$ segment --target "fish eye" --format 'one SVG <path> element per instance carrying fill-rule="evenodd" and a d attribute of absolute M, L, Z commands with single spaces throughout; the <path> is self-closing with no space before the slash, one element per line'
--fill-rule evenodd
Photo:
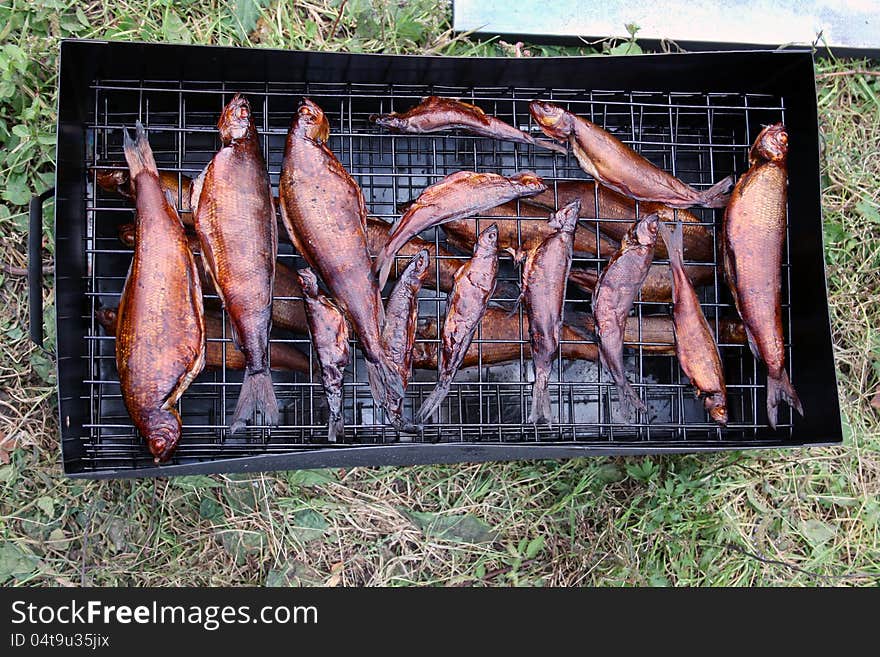
<path fill-rule="evenodd" d="M 239 118 L 244 119 L 248 118 L 249 114 L 249 109 L 245 106 L 243 106 L 239 108 L 239 113 L 238 111 Z"/>

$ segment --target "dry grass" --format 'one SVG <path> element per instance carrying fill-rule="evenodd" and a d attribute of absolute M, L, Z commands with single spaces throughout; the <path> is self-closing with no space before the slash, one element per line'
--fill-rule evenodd
<path fill-rule="evenodd" d="M 0 273 L 0 439 L 18 442 L 10 464 L 0 466 L 0 583 L 23 585 L 313 585 L 584 585 L 753 585 L 878 584 L 880 577 L 880 432 L 869 398 L 880 382 L 880 239 L 880 82 L 875 74 L 820 76 L 829 290 L 847 438 L 842 447 L 779 452 L 630 459 L 600 459 L 282 473 L 239 477 L 195 477 L 153 481 L 78 482 L 60 476 L 50 356 L 31 346 L 27 340 L 25 279 Z M 27 83 L 24 105 L 0 98 L 1 117 L 10 125 L 33 124 L 33 139 L 51 130 L 55 42 L 63 34 L 154 40 L 168 39 L 290 47 L 501 54 L 504 48 L 450 40 L 447 15 L 430 11 L 431 3 L 414 3 L 402 22 L 398 3 L 378 2 L 371 18 L 355 11 L 372 3 L 355 1 L 337 23 L 339 2 L 270 3 L 250 36 L 245 38 L 219 2 L 207 10 L 161 2 L 86 5 L 81 21 L 74 10 L 17 2 L 0 9 L 0 24 L 11 24 L 25 15 L 29 23 L 6 34 L 29 58 L 21 79 Z M 0 210 L 0 261 L 23 266 L 24 208 L 6 200 Z M 4 149 L 0 177 L 25 174 L 30 189 L 41 189 L 51 168 L 35 156 L 19 163 L 8 152 L 24 148 L 0 131 Z M 823 62 L 823 73 L 869 67 L 865 62 Z M 51 308 L 52 290 L 46 286 L 46 304 Z M 51 153 L 48 143 L 34 153 Z"/>

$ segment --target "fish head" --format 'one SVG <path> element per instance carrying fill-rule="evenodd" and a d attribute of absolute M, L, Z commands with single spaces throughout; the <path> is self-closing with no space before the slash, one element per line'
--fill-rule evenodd
<path fill-rule="evenodd" d="M 247 99 L 240 94 L 236 94 L 230 102 L 225 106 L 217 125 L 220 133 L 221 141 L 224 145 L 255 135 L 256 130 L 250 105 Z"/>
<path fill-rule="evenodd" d="M 113 307 L 102 307 L 95 311 L 95 319 L 104 328 L 106 335 L 116 335 L 118 316 L 117 308 Z"/>
<path fill-rule="evenodd" d="M 181 427 L 179 417 L 172 408 L 170 412 L 163 410 L 147 418 L 149 428 L 145 436 L 150 453 L 154 456 L 154 463 L 158 464 L 168 460 L 177 447 L 181 434 Z"/>
<path fill-rule="evenodd" d="M 119 226 L 118 235 L 120 241 L 125 245 L 132 248 L 135 246 L 136 236 L 136 223 L 126 223 Z"/>
<path fill-rule="evenodd" d="M 708 412 L 712 420 L 724 426 L 728 424 L 728 413 L 726 405 L 726 401 L 723 394 L 715 393 L 704 398 L 704 407 Z"/>
<path fill-rule="evenodd" d="M 547 190 L 547 186 L 542 179 L 535 173 L 526 171 L 517 173 L 510 177 L 509 179 L 523 195 L 532 195 L 540 193 Z"/>
<path fill-rule="evenodd" d="M 370 115 L 369 120 L 379 126 L 388 129 L 388 130 L 401 132 L 406 130 L 408 121 L 400 115 L 393 112 L 392 113 L 381 115 L 374 114 Z"/>
<path fill-rule="evenodd" d="M 652 213 L 643 218 L 634 225 L 632 229 L 634 233 L 634 242 L 639 245 L 646 246 L 650 246 L 656 243 L 660 222 L 658 214 Z"/>
<path fill-rule="evenodd" d="M 553 214 L 548 221 L 548 227 L 570 233 L 575 231 L 580 211 L 581 199 L 575 199 Z"/>
<path fill-rule="evenodd" d="M 529 104 L 529 109 L 532 116 L 547 136 L 557 140 L 566 141 L 573 132 L 574 128 L 574 120 L 572 115 L 563 108 L 551 103 L 545 101 L 535 100 Z"/>
<path fill-rule="evenodd" d="M 782 123 L 777 123 L 765 127 L 758 136 L 750 152 L 749 158 L 752 163 L 756 161 L 764 160 L 774 162 L 781 162 L 785 160 L 787 156 L 788 144 L 787 130 Z"/>
<path fill-rule="evenodd" d="M 421 249 L 411 260 L 410 264 L 412 275 L 416 280 L 423 281 L 427 277 L 429 263 L 430 261 L 428 249 Z"/>
<path fill-rule="evenodd" d="M 319 142 L 324 143 L 328 140 L 330 131 L 329 123 L 322 108 L 308 98 L 303 98 L 296 115 L 292 131 L 295 135 Z"/>
<path fill-rule="evenodd" d="M 497 253 L 498 245 L 498 225 L 493 223 L 479 234 L 474 252 L 475 255 L 493 255 Z"/>
<path fill-rule="evenodd" d="M 117 193 L 128 198 L 132 197 L 132 191 L 130 185 L 130 177 L 127 169 L 113 169 L 111 170 L 102 170 L 96 172 L 96 182 L 99 187 L 105 191 Z"/>
<path fill-rule="evenodd" d="M 312 298 L 317 297 L 319 293 L 317 277 L 310 268 L 305 268 L 297 270 L 298 279 L 304 295 Z"/>

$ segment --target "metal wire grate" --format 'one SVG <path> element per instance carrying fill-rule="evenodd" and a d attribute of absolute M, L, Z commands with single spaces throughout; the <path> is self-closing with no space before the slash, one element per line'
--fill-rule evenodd
<path fill-rule="evenodd" d="M 538 136 L 526 107 L 531 98 L 547 98 L 605 127 L 653 162 L 696 187 L 706 187 L 728 174 L 744 172 L 748 148 L 762 125 L 785 119 L 784 99 L 767 95 L 730 93 L 674 93 L 572 89 L 341 84 L 269 84 L 100 79 L 92 84 L 86 155 L 89 175 L 85 212 L 89 223 L 82 251 L 87 263 L 88 379 L 85 383 L 91 415 L 83 436 L 86 469 L 143 467 L 151 461 L 123 406 L 114 361 L 114 338 L 106 336 L 93 317 L 97 308 L 117 305 L 132 253 L 117 240 L 118 225 L 134 220 L 131 202 L 97 188 L 97 172 L 122 166 L 122 127 L 132 127 L 138 118 L 146 125 L 160 170 L 195 177 L 219 148 L 215 125 L 221 109 L 236 91 L 246 93 L 256 117 L 273 186 L 277 186 L 286 133 L 300 97 L 307 95 L 323 107 L 331 124 L 330 147 L 361 185 L 371 215 L 394 222 L 397 204 L 413 199 L 427 186 L 460 169 L 497 172 L 535 171 L 554 189 L 557 182 L 587 179 L 572 155 L 561 157 L 543 149 L 459 134 L 391 135 L 370 124 L 369 114 L 405 110 L 431 94 L 466 99 L 499 118 Z M 766 373 L 743 344 L 720 344 L 728 386 L 730 425 L 723 430 L 709 421 L 674 356 L 649 353 L 645 341 L 628 351 L 627 372 L 650 412 L 632 424 L 620 413 L 614 384 L 595 362 L 557 359 L 551 380 L 554 426 L 527 425 L 533 370 L 523 351 L 529 337 L 520 331 L 506 339 L 520 345 L 518 359 L 501 365 L 483 365 L 483 351 L 493 342 L 476 335 L 480 366 L 460 371 L 441 410 L 441 423 L 426 425 L 423 434 L 404 438 L 418 442 L 460 442 L 602 444 L 641 442 L 659 446 L 691 447 L 762 442 L 759 430 L 765 428 Z M 346 449 L 349 445 L 382 443 L 397 439 L 369 394 L 362 357 L 357 349 L 344 388 L 346 442 L 332 446 L 324 442 L 327 413 L 318 375 L 275 371 L 273 378 L 282 412 L 280 427 L 254 426 L 232 437 L 226 428 L 240 389 L 241 373 L 223 368 L 200 375 L 179 402 L 185 431 L 175 460 L 182 462 L 314 448 Z M 714 267 L 714 281 L 699 290 L 704 310 L 717 335 L 720 320 L 737 316 L 716 260 L 699 264 Z M 411 416 L 434 386 L 436 371 L 416 371 L 410 383 L 405 410 Z M 425 289 L 420 298 L 420 317 L 442 322 L 445 294 Z M 273 342 L 298 347 L 315 362 L 308 336 L 274 331 Z M 669 305 L 637 300 L 634 312 L 641 329 L 644 316 L 669 315 Z M 694 209 L 718 245 L 721 211 Z M 590 299 L 569 286 L 566 313 L 588 312 Z M 786 336 L 790 334 L 788 251 L 786 247 L 783 282 L 783 312 Z M 598 257 L 575 257 L 574 266 L 599 272 L 606 261 Z M 304 265 L 288 244 L 281 244 L 279 259 L 292 268 Z M 504 255 L 499 279 L 517 281 L 517 272 Z M 422 237 L 446 247 L 443 229 L 430 229 Z M 791 431 L 789 410 L 783 410 L 776 439 Z M 596 232 L 609 218 L 581 222 Z M 495 302 L 509 304 L 514 299 L 496 294 Z M 789 370 L 795 365 L 788 347 Z M 224 326 L 223 341 L 231 340 Z"/>

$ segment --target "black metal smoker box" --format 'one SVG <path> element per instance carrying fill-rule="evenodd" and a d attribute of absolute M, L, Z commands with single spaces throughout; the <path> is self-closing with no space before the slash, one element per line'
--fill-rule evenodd
<path fill-rule="evenodd" d="M 811 53 L 804 51 L 763 51 L 578 58 L 488 59 L 319 53 L 73 40 L 61 44 L 59 94 L 56 206 L 56 282 L 59 406 L 64 472 L 73 477 L 99 478 L 326 467 L 685 452 L 834 444 L 842 440 L 824 275 L 816 101 Z M 416 197 L 426 186 L 459 169 L 496 172 L 535 171 L 554 189 L 558 181 L 587 179 L 571 155 L 563 157 L 538 148 L 455 133 L 416 136 L 386 134 L 368 121 L 369 114 L 407 109 L 429 94 L 462 98 L 535 135 L 526 104 L 533 98 L 550 99 L 605 127 L 661 167 L 699 188 L 747 169 L 747 151 L 762 125 L 783 120 L 790 133 L 789 225 L 783 275 L 783 309 L 789 373 L 806 409 L 805 419 L 782 409 L 778 430 L 768 428 L 765 407 L 766 373 L 743 344 L 720 343 L 729 392 L 730 425 L 723 429 L 709 422 L 673 355 L 655 354 L 641 338 L 643 317 L 669 314 L 669 305 L 637 301 L 634 313 L 641 337 L 627 355 L 627 372 L 650 409 L 635 424 L 620 416 L 613 384 L 594 362 L 557 359 L 551 381 L 555 425 L 536 427 L 527 423 L 533 375 L 522 332 L 504 339 L 517 345 L 518 357 L 497 366 L 482 362 L 491 341 L 477 334 L 478 366 L 460 372 L 436 422 L 426 425 L 423 433 L 400 442 L 369 395 L 361 356 L 354 360 L 344 390 L 346 441 L 331 445 L 324 442 L 326 413 L 319 377 L 276 371 L 275 390 L 283 407 L 280 427 L 253 426 L 233 436 L 227 430 L 242 374 L 225 368 L 201 374 L 179 402 L 185 430 L 178 451 L 169 465 L 154 466 L 122 405 L 114 358 L 114 342 L 95 321 L 95 310 L 116 305 L 132 254 L 117 238 L 118 225 L 133 220 L 131 202 L 97 187 L 96 173 L 122 165 L 122 128 L 144 121 L 160 168 L 180 177 L 197 175 L 218 147 L 215 124 L 220 110 L 236 91 L 246 94 L 255 110 L 273 185 L 277 185 L 286 132 L 300 98 L 307 95 L 324 108 L 331 123 L 330 147 L 362 187 L 370 214 L 393 221 L 399 204 Z M 712 327 L 736 315 L 716 258 L 713 281 L 700 289 L 704 310 Z M 436 381 L 436 371 L 418 371 L 409 385 L 406 412 L 416 411 Z M 420 302 L 420 317 L 442 320 L 444 294 L 425 289 Z M 280 333 L 273 340 L 299 348 L 313 359 L 308 336 Z M 721 210 L 695 211 L 718 241 Z M 588 297 L 571 292 L 565 313 L 588 311 Z M 599 272 L 604 260 L 576 257 L 575 266 Z M 302 264 L 288 244 L 279 258 L 292 268 Z M 443 246 L 444 232 L 434 228 L 422 236 Z M 598 214 L 583 225 L 597 231 L 607 219 Z M 517 274 L 507 260 L 501 277 L 514 281 Z M 42 321 L 38 305 L 33 312 L 37 334 Z"/>

